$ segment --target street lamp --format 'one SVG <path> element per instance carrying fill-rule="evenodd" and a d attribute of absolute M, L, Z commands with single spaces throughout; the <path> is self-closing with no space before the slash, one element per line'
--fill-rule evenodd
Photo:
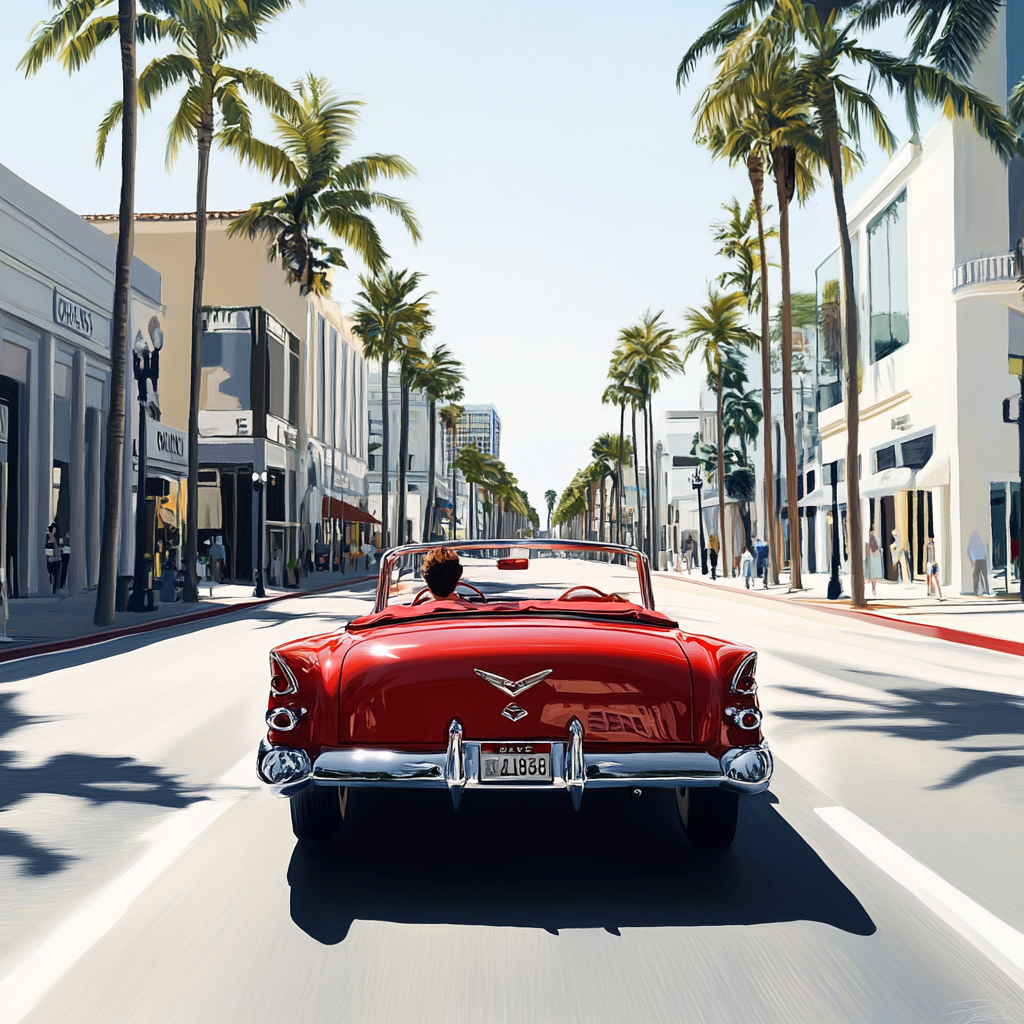
<path fill-rule="evenodd" d="M 266 471 L 258 472 L 253 471 L 252 476 L 253 489 L 257 503 L 257 557 L 255 569 L 255 585 L 253 596 L 257 598 L 266 598 L 263 575 L 263 505 L 262 494 L 268 475 Z"/>
<path fill-rule="evenodd" d="M 830 600 L 836 600 L 841 596 L 842 590 L 839 574 L 840 567 L 839 544 L 839 517 L 837 492 L 838 478 L 838 461 L 833 461 L 830 465 L 830 471 L 832 495 L 832 540 L 831 573 L 826 597 Z"/>
<path fill-rule="evenodd" d="M 701 494 L 703 482 L 699 465 L 695 470 L 694 474 L 690 481 L 697 495 L 698 509 L 699 540 L 701 560 L 701 571 L 703 575 L 708 575 L 708 568 L 707 551 L 705 544 L 702 513 Z"/>
<path fill-rule="evenodd" d="M 137 384 L 139 409 L 138 454 L 138 472 L 136 502 L 134 579 L 132 593 L 128 606 L 129 611 L 140 612 L 154 609 L 153 591 L 150 585 L 150 570 L 147 570 L 145 554 L 145 527 L 148 435 L 148 419 L 146 410 L 148 394 L 147 382 L 151 381 L 156 392 L 159 373 L 159 353 L 163 343 L 163 333 L 158 324 L 154 329 L 151 324 L 152 350 L 141 331 L 137 333 L 132 349 L 134 378 Z"/>

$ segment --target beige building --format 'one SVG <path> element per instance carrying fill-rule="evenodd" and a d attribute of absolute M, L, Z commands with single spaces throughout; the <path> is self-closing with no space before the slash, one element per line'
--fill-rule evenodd
<path fill-rule="evenodd" d="M 208 220 L 204 291 L 203 365 L 200 399 L 199 550 L 213 553 L 207 570 L 215 579 L 251 581 L 257 544 L 253 475 L 267 474 L 262 496 L 264 531 L 262 550 L 268 584 L 287 584 L 289 563 L 336 565 L 343 541 L 340 522 L 357 544 L 359 527 L 350 527 L 366 503 L 367 418 L 365 361 L 336 303 L 302 295 L 288 283 L 279 263 L 268 260 L 266 242 L 227 237 L 227 227 L 237 212 L 210 212 Z M 164 423 L 187 432 L 195 230 L 195 214 L 138 214 L 134 251 L 162 272 L 165 340 L 160 369 L 160 406 Z M 116 215 L 86 218 L 113 236 L 117 230 Z M 165 508 L 176 503 L 164 497 Z"/>

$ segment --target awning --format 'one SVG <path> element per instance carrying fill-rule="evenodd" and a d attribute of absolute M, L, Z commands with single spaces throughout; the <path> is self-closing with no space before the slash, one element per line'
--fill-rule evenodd
<path fill-rule="evenodd" d="M 912 488 L 915 484 L 915 472 L 908 467 L 894 467 L 869 476 L 863 483 L 860 492 L 861 498 L 879 497 L 894 494 L 898 491 Z"/>
<path fill-rule="evenodd" d="M 948 455 L 940 458 L 933 455 L 925 465 L 917 472 L 915 486 L 920 489 L 928 489 L 950 484 L 950 468 Z"/>
<path fill-rule="evenodd" d="M 798 501 L 798 507 L 802 508 L 809 507 L 830 507 L 832 503 L 832 491 L 831 484 L 820 486 L 808 493 Z M 845 481 L 840 481 L 837 485 L 837 504 L 845 504 L 847 499 Z M 783 505 L 785 505 L 785 494 L 783 494 Z"/>
<path fill-rule="evenodd" d="M 340 520 L 346 522 L 368 523 L 379 525 L 379 521 L 368 513 L 346 502 L 332 497 L 324 496 L 322 500 L 322 519 Z"/>

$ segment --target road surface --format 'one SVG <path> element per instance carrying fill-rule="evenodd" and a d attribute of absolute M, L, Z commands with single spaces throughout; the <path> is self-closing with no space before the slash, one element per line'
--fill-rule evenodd
<path fill-rule="evenodd" d="M 203 623 L 0 667 L 0 1024 L 96 1022 L 425 1022 L 932 1021 L 1024 1020 L 1024 752 L 1024 676 L 1022 660 L 660 578 L 656 603 L 694 631 L 728 636 L 757 646 L 765 727 L 778 761 L 770 794 L 744 801 L 736 843 L 725 856 L 698 855 L 686 845 L 661 791 L 586 793 L 578 815 L 559 792 L 544 800 L 470 793 L 455 816 L 446 793 L 354 800 L 352 838 L 345 846 L 311 854 L 293 841 L 287 805 L 255 787 L 252 762 L 265 708 L 268 648 L 292 638 L 337 627 L 369 607 L 372 586 L 296 599 Z"/>

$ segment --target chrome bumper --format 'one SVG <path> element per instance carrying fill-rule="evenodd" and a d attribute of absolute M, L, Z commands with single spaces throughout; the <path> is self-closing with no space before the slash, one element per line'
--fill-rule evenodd
<path fill-rule="evenodd" d="M 414 753 L 377 749 L 330 750 L 320 755 L 307 771 L 283 781 L 270 778 L 262 765 L 266 756 L 276 749 L 264 743 L 258 756 L 258 775 L 277 793 L 288 796 L 310 783 L 323 786 L 449 789 L 457 807 L 464 790 L 569 790 L 574 806 L 579 806 L 584 788 L 645 787 L 720 787 L 751 795 L 767 790 L 774 766 L 767 742 L 755 746 L 734 748 L 718 759 L 704 752 L 665 752 L 587 753 L 583 748 L 582 728 L 574 718 L 567 741 L 552 741 L 552 783 L 480 783 L 480 742 L 463 740 L 461 724 L 455 719 L 450 725 L 448 751 L 432 753 Z"/>

